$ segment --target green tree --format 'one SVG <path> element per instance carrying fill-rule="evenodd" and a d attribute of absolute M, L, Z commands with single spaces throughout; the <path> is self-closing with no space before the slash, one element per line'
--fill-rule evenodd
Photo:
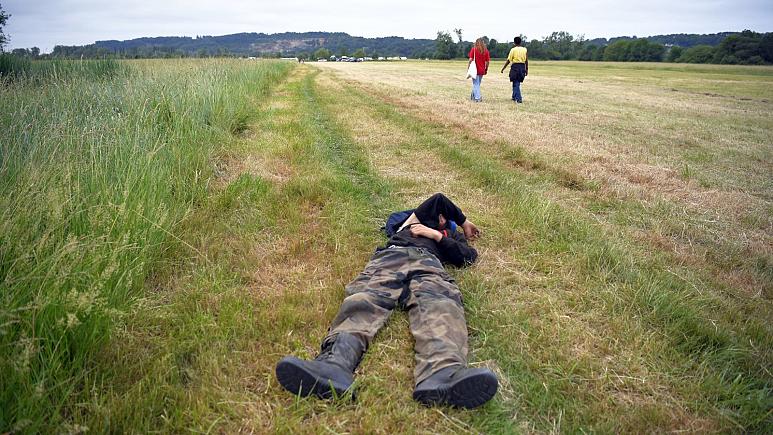
<path fill-rule="evenodd" d="M 438 31 L 437 36 L 435 40 L 435 52 L 434 57 L 437 59 L 451 59 L 454 55 L 456 51 L 456 47 L 451 36 L 448 32 L 442 31 Z"/>
<path fill-rule="evenodd" d="M 549 59 L 546 51 L 545 42 L 535 39 L 528 43 L 527 47 L 528 51 L 528 57 L 531 59 Z"/>
<path fill-rule="evenodd" d="M 319 48 L 321 49 L 316 50 L 313 55 L 315 59 L 328 59 L 332 54 L 329 49 L 323 48 Z"/>
<path fill-rule="evenodd" d="M 585 61 L 590 61 L 594 60 L 595 55 L 599 48 L 598 46 L 591 44 L 586 44 L 582 49 L 578 55 L 578 60 Z"/>
<path fill-rule="evenodd" d="M 626 61 L 640 62 L 646 60 L 647 50 L 647 43 L 646 39 L 638 39 L 633 41 L 628 44 L 628 53 Z"/>
<path fill-rule="evenodd" d="M 757 64 L 762 63 L 763 58 L 760 46 L 764 36 L 760 34 L 749 30 L 745 30 L 739 34 L 731 35 L 727 37 L 716 47 L 712 61 L 721 64 Z"/>
<path fill-rule="evenodd" d="M 577 54 L 583 44 L 583 40 L 581 36 L 577 41 L 570 33 L 563 31 L 558 32 L 554 32 L 543 41 L 546 49 L 546 53 L 548 58 L 556 60 L 563 59 L 561 60 L 575 59 L 577 58 Z"/>
<path fill-rule="evenodd" d="M 488 49 L 491 55 L 491 57 L 496 57 L 494 54 L 497 48 L 498 42 L 497 40 L 492 38 L 488 41 L 487 46 Z"/>
<path fill-rule="evenodd" d="M 457 41 L 455 53 L 450 56 L 453 57 L 465 57 L 469 50 L 466 50 L 467 47 L 465 46 L 462 35 L 462 28 L 457 28 L 453 30 L 457 37 Z"/>
<path fill-rule="evenodd" d="M 2 8 L 2 6 L 0 3 L 0 53 L 4 51 L 4 45 L 10 40 L 3 32 L 3 28 L 7 22 L 11 15 L 6 13 Z"/>
<path fill-rule="evenodd" d="M 660 44 L 652 42 L 646 39 L 635 39 L 637 40 L 628 41 L 628 52 L 627 61 L 637 62 L 641 62 L 645 61 L 650 62 L 658 62 L 662 61 L 663 55 L 665 52 L 665 47 Z"/>
<path fill-rule="evenodd" d="M 606 61 L 627 61 L 628 59 L 630 49 L 630 45 L 629 41 L 622 40 L 614 42 L 608 45 L 605 50 L 603 59 Z"/>
<path fill-rule="evenodd" d="M 364 48 L 359 48 L 354 52 L 353 57 L 358 58 L 364 58 L 366 55 Z"/>
<path fill-rule="evenodd" d="M 773 33 L 766 33 L 763 37 L 760 42 L 760 53 L 762 57 L 765 61 L 769 63 L 773 63 Z"/>
<path fill-rule="evenodd" d="M 683 51 L 684 51 L 682 47 L 678 46 L 672 46 L 669 50 L 667 56 L 667 61 L 670 62 L 676 62 L 678 58 L 682 55 Z"/>
<path fill-rule="evenodd" d="M 492 39 L 488 41 L 487 47 L 489 50 L 491 58 L 505 58 L 509 53 L 510 46 L 506 43 L 499 43 L 496 39 Z"/>
<path fill-rule="evenodd" d="M 453 30 L 454 32 L 457 37 L 457 43 L 461 44 L 462 42 L 462 29 L 458 28 L 457 28 Z"/>
<path fill-rule="evenodd" d="M 677 60 L 677 62 L 684 63 L 711 63 L 715 54 L 715 48 L 708 45 L 698 45 L 684 50 L 681 56 Z"/>
<path fill-rule="evenodd" d="M 662 62 L 663 58 L 666 51 L 666 47 L 660 43 L 651 42 L 647 40 L 646 52 L 645 57 L 645 61 L 652 62 Z"/>
<path fill-rule="evenodd" d="M 598 47 L 594 54 L 592 58 L 593 61 L 603 61 L 604 59 L 605 52 L 607 47 L 605 46 L 602 46 Z"/>

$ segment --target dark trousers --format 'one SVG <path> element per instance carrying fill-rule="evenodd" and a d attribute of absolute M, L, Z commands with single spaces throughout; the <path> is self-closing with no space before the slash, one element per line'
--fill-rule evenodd
<path fill-rule="evenodd" d="M 524 80 L 526 76 L 526 69 L 525 64 L 521 63 L 513 63 L 510 70 L 509 77 L 513 87 L 512 98 L 515 102 L 522 103 L 522 96 L 520 88 L 520 85 Z"/>

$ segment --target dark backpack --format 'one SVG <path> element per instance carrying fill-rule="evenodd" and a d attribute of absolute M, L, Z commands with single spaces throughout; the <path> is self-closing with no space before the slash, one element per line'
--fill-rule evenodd
<path fill-rule="evenodd" d="M 415 209 L 411 209 L 407 210 L 401 211 L 391 213 L 387 218 L 385 225 L 381 228 L 388 237 L 390 237 L 394 235 L 402 224 L 408 219 Z"/>

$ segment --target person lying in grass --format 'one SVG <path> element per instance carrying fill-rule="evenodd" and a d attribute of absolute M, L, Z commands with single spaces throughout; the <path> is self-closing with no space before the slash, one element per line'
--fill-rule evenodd
<path fill-rule="evenodd" d="M 408 311 L 410 328 L 415 340 L 416 361 L 414 399 L 425 405 L 447 405 L 465 408 L 475 408 L 489 401 L 497 391 L 498 381 L 494 373 L 484 368 L 467 368 L 467 332 L 461 294 L 454 280 L 444 269 L 443 263 L 460 267 L 472 264 L 477 258 L 477 251 L 466 243 L 479 235 L 479 230 L 452 201 L 439 192 L 424 201 L 390 238 L 385 247 L 378 248 L 361 274 L 345 287 L 346 296 L 321 346 L 321 353 L 311 362 L 291 356 L 283 357 L 276 366 L 276 375 L 281 385 L 295 395 L 327 398 L 352 393 L 353 373 L 376 333 L 385 323 L 394 308 L 399 307 Z M 448 230 L 448 221 L 454 221 L 462 227 L 464 234 Z"/>

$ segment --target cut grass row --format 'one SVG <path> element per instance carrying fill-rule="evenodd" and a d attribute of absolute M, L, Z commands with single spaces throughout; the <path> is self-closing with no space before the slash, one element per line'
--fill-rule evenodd
<path fill-rule="evenodd" d="M 765 323 L 766 312 L 716 295 L 722 292 L 704 294 L 698 287 L 706 278 L 699 273 L 670 265 L 673 259 L 666 255 L 650 254 L 624 237 L 616 237 L 587 218 L 583 218 L 541 198 L 529 185 L 528 177 L 501 164 L 508 159 L 486 144 L 468 138 L 463 142 L 433 126 L 401 113 L 389 104 L 374 102 L 373 95 L 348 89 L 344 92 L 359 95 L 360 107 L 370 107 L 377 111 L 376 117 L 394 122 L 402 131 L 417 135 L 411 145 L 427 147 L 461 170 L 482 187 L 499 193 L 507 204 L 508 222 L 517 222 L 531 237 L 532 242 L 524 247 L 524 255 L 537 255 L 559 259 L 558 273 L 567 273 L 566 284 L 583 283 L 579 309 L 591 311 L 601 305 L 614 323 L 621 317 L 635 319 L 626 328 L 648 330 L 659 338 L 657 345 L 664 354 L 649 357 L 681 396 L 677 402 L 712 420 L 715 412 L 722 416 L 716 423 L 726 427 L 760 428 L 769 425 L 770 363 L 771 334 Z M 647 420 L 666 426 L 672 423 L 669 406 L 653 407 L 642 406 L 631 415 L 618 415 L 619 428 L 630 422 L 634 430 Z M 612 424 L 614 420 L 603 423 L 596 406 L 581 406 L 563 420 L 568 424 Z M 489 301 L 490 305 L 480 312 L 491 332 L 517 312 L 493 316 L 500 301 Z M 478 276 L 469 278 L 476 295 L 492 284 L 490 279 Z M 496 360 L 515 362 L 522 358 L 505 350 Z M 535 414 L 545 414 L 544 401 L 536 399 Z M 516 337 L 501 335 L 500 349 L 509 349 L 505 344 Z M 737 311 L 740 307 L 747 312 L 751 311 L 751 318 L 738 318 Z M 523 396 L 539 398 L 539 388 L 532 388 Z M 566 410 L 566 404 L 559 400 L 554 411 Z M 566 382 L 571 385 L 582 376 L 567 376 Z M 608 337 L 614 341 L 626 337 Z"/>

